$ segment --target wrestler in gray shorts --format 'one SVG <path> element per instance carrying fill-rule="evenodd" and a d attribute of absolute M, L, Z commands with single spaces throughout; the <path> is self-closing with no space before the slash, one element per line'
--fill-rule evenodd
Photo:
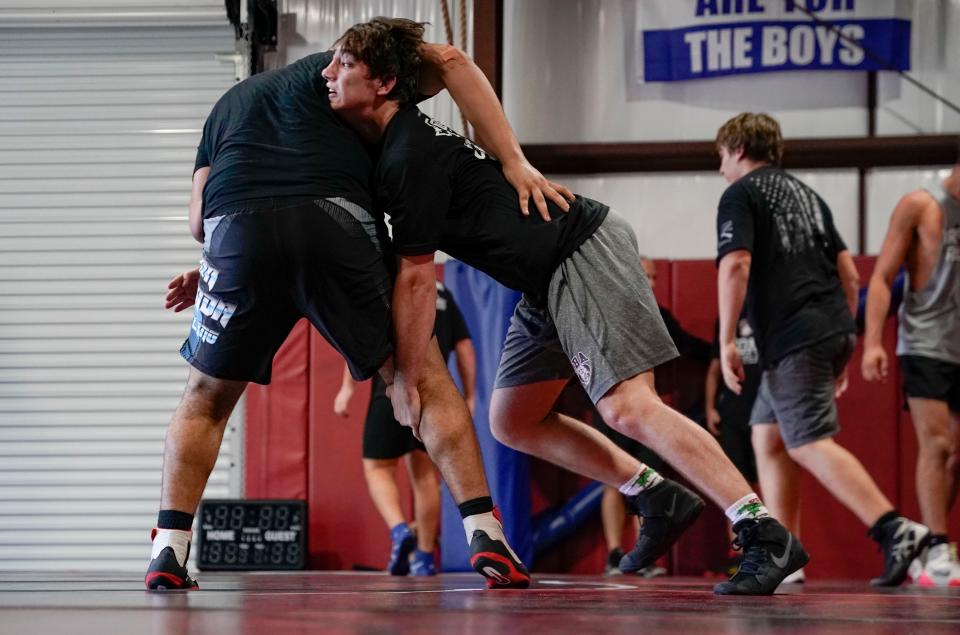
<path fill-rule="evenodd" d="M 750 417 L 751 425 L 775 423 L 779 425 L 781 436 L 787 448 L 797 448 L 818 440 L 835 436 L 839 431 L 839 427 L 835 400 L 835 379 L 839 377 L 853 353 L 856 337 L 850 332 L 830 336 L 826 339 L 789 354 L 763 371 L 760 387 Z"/>
<path fill-rule="evenodd" d="M 677 350 L 669 335 L 642 267 L 635 235 L 630 225 L 611 209 L 602 224 L 583 244 L 559 265 L 550 280 L 545 306 L 537 306 L 524 295 L 516 308 L 506 337 L 495 384 L 496 389 L 550 380 L 569 379 L 576 374 L 594 403 L 598 402 L 613 386 L 678 356 Z"/>

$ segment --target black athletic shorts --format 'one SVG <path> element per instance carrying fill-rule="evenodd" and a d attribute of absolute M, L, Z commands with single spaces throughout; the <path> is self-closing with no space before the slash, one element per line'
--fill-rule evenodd
<path fill-rule="evenodd" d="M 902 375 L 904 393 L 908 397 L 929 399 L 947 402 L 950 411 L 960 413 L 960 365 L 927 357 L 905 355 L 898 358 Z"/>
<path fill-rule="evenodd" d="M 371 398 L 364 426 L 362 449 L 362 455 L 364 459 L 393 459 L 401 457 L 415 450 L 420 450 L 426 452 L 425 446 L 414 437 L 412 429 L 399 423 L 394 417 L 391 401 L 385 395 L 374 392 Z"/>
<path fill-rule="evenodd" d="M 385 225 L 362 208 L 341 198 L 304 201 L 278 200 L 204 219 L 204 244 L 194 318 L 189 335 L 181 349 L 181 355 L 198 370 L 215 378 L 270 383 L 273 357 L 298 319 L 304 316 L 345 359 L 354 378 L 361 381 L 373 375 L 392 352 L 390 333 L 391 256 Z"/>

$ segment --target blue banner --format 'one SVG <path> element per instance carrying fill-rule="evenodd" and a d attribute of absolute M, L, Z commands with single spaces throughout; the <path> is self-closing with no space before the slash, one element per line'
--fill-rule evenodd
<path fill-rule="evenodd" d="M 642 30 L 644 81 L 677 81 L 753 73 L 801 70 L 908 70 L 910 66 L 910 45 L 911 25 L 908 20 L 892 18 L 888 19 L 854 19 L 828 22 L 764 21 L 715 23 L 674 29 Z"/>

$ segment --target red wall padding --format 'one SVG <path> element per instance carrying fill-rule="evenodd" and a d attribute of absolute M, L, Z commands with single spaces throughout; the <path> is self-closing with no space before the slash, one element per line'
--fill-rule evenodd
<path fill-rule="evenodd" d="M 343 361 L 304 321 L 297 326 L 275 360 L 273 382 L 269 387 L 251 386 L 247 399 L 246 490 L 248 497 L 305 498 L 309 501 L 311 567 L 342 570 L 356 565 L 383 567 L 389 545 L 386 529 L 368 497 L 360 459 L 361 431 L 369 393 L 366 384 L 354 397 L 347 420 L 333 416 L 332 401 L 340 382 Z M 866 385 L 859 373 L 861 349 L 859 344 L 850 365 L 850 390 L 838 403 L 842 431 L 836 440 L 859 458 L 889 498 L 905 513 L 918 517 L 914 480 L 916 441 L 908 413 L 903 411 L 897 370 L 884 385 Z M 813 577 L 864 579 L 879 572 L 882 564 L 874 543 L 865 537 L 865 527 L 820 487 L 815 479 L 806 474 L 803 481 L 801 538 L 813 556 L 807 572 Z M 713 261 L 657 261 L 658 279 L 655 293 L 661 305 L 671 310 L 685 329 L 706 340 L 712 339 L 716 308 L 716 271 Z M 672 566 L 679 573 L 696 574 L 717 566 L 726 556 L 727 538 L 722 511 L 712 505 L 674 550 Z M 561 548 L 537 561 L 539 571 L 601 572 L 605 555 L 599 517 Z M 564 500 L 587 482 L 541 462 L 532 467 L 535 512 Z M 680 404 L 693 402 L 691 391 L 702 390 L 702 371 L 682 366 L 678 376 L 665 378 L 668 386 L 685 394 L 664 395 L 668 402 Z M 895 343 L 895 320 L 887 322 L 884 340 L 892 357 Z M 866 285 L 874 258 L 857 258 L 862 283 Z M 950 521 L 954 540 L 960 525 L 960 509 L 955 509 Z M 409 494 L 405 494 L 404 505 L 409 512 Z"/>

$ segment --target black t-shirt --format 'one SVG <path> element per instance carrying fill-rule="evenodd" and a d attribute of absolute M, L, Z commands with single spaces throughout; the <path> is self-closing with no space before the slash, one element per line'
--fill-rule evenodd
<path fill-rule="evenodd" d="M 758 347 L 763 365 L 769 367 L 786 355 L 836 334 L 854 332 L 854 324 L 840 282 L 836 265 L 838 253 L 847 249 L 833 223 L 832 215 L 827 205 L 812 189 L 782 170 L 772 167 L 763 167 L 748 174 L 727 188 L 720 201 L 717 220 L 718 242 L 718 261 L 732 251 L 744 249 L 753 253 L 747 297 L 747 309 L 750 323 L 756 331 Z"/>
<path fill-rule="evenodd" d="M 551 222 L 544 221 L 534 209 L 525 218 L 520 211 L 517 193 L 503 176 L 500 163 L 487 152 L 441 123 L 431 119 L 414 106 L 404 106 L 394 115 L 383 136 L 375 179 L 377 209 L 391 217 L 394 250 L 401 255 L 419 255 L 441 250 L 491 276 L 506 286 L 523 292 L 536 302 L 544 297 L 552 274 L 556 267 L 596 230 L 608 212 L 608 206 L 579 196 L 566 214 L 550 202 Z"/>
<path fill-rule="evenodd" d="M 736 346 L 740 354 L 744 369 L 745 379 L 741 384 L 740 396 L 729 390 L 721 377 L 719 381 L 715 406 L 720 414 L 721 420 L 737 423 L 747 423 L 760 385 L 762 374 L 758 349 L 753 330 L 744 314 L 738 321 L 735 339 Z M 714 331 L 714 338 L 711 349 L 711 358 L 720 359 L 719 340 L 719 320 L 716 320 Z"/>
<path fill-rule="evenodd" d="M 207 166 L 212 167 L 204 189 L 204 219 L 265 199 L 343 197 L 371 211 L 370 182 L 373 162 L 358 137 L 335 117 L 328 100 L 328 92 L 320 71 L 333 59 L 331 51 L 308 56 L 284 68 L 255 75 L 231 88 L 215 105 L 205 123 L 194 170 Z"/>
<path fill-rule="evenodd" d="M 470 338 L 465 321 L 449 290 L 438 281 L 437 285 L 436 308 L 436 314 L 434 326 L 434 334 L 437 338 L 439 347 L 444 360 L 448 360 L 451 353 L 459 342 Z M 372 397 L 385 397 L 386 385 L 378 373 L 373 376 Z"/>

